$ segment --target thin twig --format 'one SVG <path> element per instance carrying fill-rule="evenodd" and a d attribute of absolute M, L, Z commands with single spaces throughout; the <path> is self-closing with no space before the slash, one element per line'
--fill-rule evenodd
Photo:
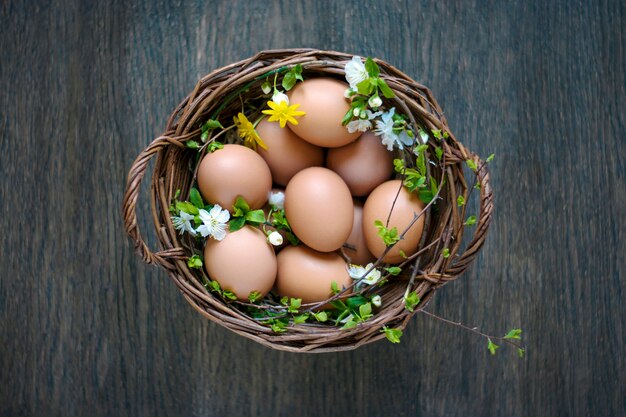
<path fill-rule="evenodd" d="M 494 340 L 498 340 L 511 345 L 519 349 L 525 350 L 524 347 L 509 338 L 502 337 L 490 335 L 479 331 L 477 327 L 470 327 L 465 325 L 460 322 L 457 322 L 446 319 L 428 311 L 422 309 L 418 311 L 436 319 L 443 322 L 454 326 L 459 327 L 484 337 L 488 339 Z"/>

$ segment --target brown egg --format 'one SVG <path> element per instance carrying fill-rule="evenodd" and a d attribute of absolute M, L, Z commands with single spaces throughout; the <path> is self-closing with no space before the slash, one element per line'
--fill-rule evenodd
<path fill-rule="evenodd" d="M 332 296 L 331 284 L 335 281 L 339 289 L 350 286 L 352 282 L 347 269 L 347 265 L 340 255 L 336 253 L 324 253 L 316 251 L 303 245 L 290 246 L 282 250 L 277 256 L 278 266 L 278 276 L 276 282 L 276 290 L 280 295 L 295 298 L 301 298 L 303 303 L 321 302 Z"/>
<path fill-rule="evenodd" d="M 374 188 L 390 178 L 393 172 L 393 153 L 389 151 L 381 144 L 381 138 L 368 131 L 355 141 L 340 148 L 333 148 L 328 151 L 326 166 L 338 174 L 347 184 L 353 196 L 364 196 L 370 193 Z"/>
<path fill-rule="evenodd" d="M 350 108 L 349 102 L 344 96 L 345 90 L 349 87 L 346 83 L 330 78 L 313 78 L 297 84 L 289 93 L 290 105 L 300 104 L 299 110 L 306 111 L 305 115 L 298 118 L 298 125 L 287 124 L 289 128 L 304 140 L 318 146 L 333 148 L 343 146 L 357 139 L 362 132 L 349 133 L 346 127 L 342 125 L 342 119 Z"/>
<path fill-rule="evenodd" d="M 271 188 L 272 182 L 270 170 L 262 157 L 252 150 L 242 145 L 226 144 L 224 148 L 208 154 L 201 161 L 197 176 L 199 190 L 206 201 L 212 204 L 217 204 L 230 211 L 239 194 L 245 199 L 252 209 L 260 209 L 267 200 L 267 195 Z"/>
<path fill-rule="evenodd" d="M 324 149 L 314 145 L 301 139 L 288 128 L 281 128 L 279 123 L 270 122 L 265 119 L 258 124 L 256 130 L 260 137 L 267 146 L 267 150 L 258 147 L 257 151 L 261 157 L 265 160 L 269 167 L 275 183 L 285 186 L 296 173 L 306 168 L 314 166 L 322 166 L 324 161 Z"/>
<path fill-rule="evenodd" d="M 223 240 L 219 241 L 212 239 L 207 240 L 204 250 L 204 265 L 209 277 L 217 281 L 224 290 L 230 290 L 241 300 L 246 300 L 251 292 L 256 291 L 264 295 L 270 291 L 274 284 L 277 272 L 277 261 L 274 251 L 267 241 L 265 235 L 259 230 L 250 226 L 246 226 L 239 230 L 228 234 Z"/>
<path fill-rule="evenodd" d="M 364 266 L 376 259 L 369 250 L 366 245 L 362 227 L 363 211 L 363 205 L 361 202 L 354 200 L 354 219 L 351 233 L 346 242 L 351 247 L 345 246 L 343 248 L 343 253 L 350 259 L 351 263 Z"/>
<path fill-rule="evenodd" d="M 419 215 L 424 206 L 416 194 L 410 192 L 402 186 L 400 180 L 392 180 L 384 183 L 375 188 L 368 197 L 365 203 L 363 213 L 363 231 L 367 247 L 375 257 L 380 257 L 386 248 L 382 239 L 378 234 L 378 230 L 374 224 L 377 219 L 385 225 L 393 204 L 393 209 L 387 229 L 397 228 L 399 235 L 407 228 L 413 219 L 414 215 Z M 392 263 L 400 263 L 403 259 L 400 253 L 401 249 L 408 257 L 417 251 L 424 225 L 424 214 L 422 214 L 401 241 L 397 243 L 383 259 L 383 262 Z M 398 195 L 397 200 L 394 205 L 395 196 Z"/>
<path fill-rule="evenodd" d="M 341 178 L 329 169 L 318 167 L 311 167 L 300 172 L 294 176 L 287 186 L 285 193 L 285 214 L 294 233 L 304 243 L 314 249 L 323 252 L 329 252 L 339 249 L 350 235 L 352 227 L 354 212 L 352 198 L 348 188 Z"/>

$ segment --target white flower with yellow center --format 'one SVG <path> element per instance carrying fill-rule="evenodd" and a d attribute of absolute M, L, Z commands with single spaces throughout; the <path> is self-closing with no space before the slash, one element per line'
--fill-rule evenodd
<path fill-rule="evenodd" d="M 221 241 L 226 235 L 226 227 L 230 217 L 229 212 L 217 204 L 208 212 L 203 209 L 199 209 L 199 215 L 203 223 L 202 225 L 197 228 L 197 232 L 201 234 L 204 237 L 209 236 L 216 240 Z"/>
<path fill-rule="evenodd" d="M 190 222 L 194 219 L 194 216 L 183 211 L 180 211 L 179 216 L 172 216 L 172 222 L 175 228 L 180 231 L 181 235 L 186 231 L 195 236 L 196 232 Z"/>
<path fill-rule="evenodd" d="M 345 66 L 346 79 L 352 89 L 356 90 L 358 84 L 365 80 L 369 78 L 369 75 L 362 60 L 360 56 L 354 56 Z"/>
<path fill-rule="evenodd" d="M 350 264 L 348 271 L 351 278 L 356 280 L 360 280 L 361 283 L 369 285 L 373 285 L 377 283 L 381 278 L 381 272 L 377 269 L 373 267 L 373 263 L 368 263 L 365 267 L 358 265 Z"/>

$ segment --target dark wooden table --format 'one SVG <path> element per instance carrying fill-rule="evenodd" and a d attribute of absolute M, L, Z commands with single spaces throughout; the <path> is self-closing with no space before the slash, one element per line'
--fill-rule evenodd
<path fill-rule="evenodd" d="M 163 2 L 9 1 L 0 5 L 0 204 L 2 208 L 0 307 L 0 416 L 219 416 L 223 415 L 382 416 L 611 416 L 626 415 L 626 283 L 626 22 L 626 5 L 623 1 L 549 2 L 274 1 Z M 495 219 L 482 254 L 465 277 L 439 291 L 429 311 L 498 334 L 518 325 L 524 330 L 527 358 L 519 360 L 514 350 L 504 347 L 492 358 L 483 339 L 423 315 L 413 318 L 400 345 L 379 342 L 348 353 L 309 355 L 271 351 L 205 320 L 185 302 L 162 270 L 146 266 L 136 257 L 123 231 L 120 210 L 127 171 L 134 157 L 163 129 L 168 114 L 203 74 L 264 49 L 305 46 L 381 57 L 432 88 L 458 138 L 481 155 L 497 154 L 491 169 L 496 199 Z M 148 198 L 143 198 L 140 209 L 142 230 L 150 230 Z"/>

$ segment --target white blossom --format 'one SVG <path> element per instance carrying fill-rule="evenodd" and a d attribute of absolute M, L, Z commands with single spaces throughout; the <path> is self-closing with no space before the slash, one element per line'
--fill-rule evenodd
<path fill-rule="evenodd" d="M 268 204 L 276 209 L 280 210 L 284 209 L 284 202 L 285 196 L 283 192 L 279 191 L 269 191 L 268 194 Z"/>
<path fill-rule="evenodd" d="M 349 133 L 353 133 L 357 131 L 364 132 L 369 130 L 372 128 L 372 124 L 370 120 L 365 119 L 361 119 L 359 118 L 348 123 L 346 127 L 347 127 Z"/>
<path fill-rule="evenodd" d="M 195 236 L 196 235 L 196 231 L 191 224 L 191 222 L 194 218 L 194 216 L 183 211 L 180 211 L 180 216 L 172 216 L 172 222 L 175 228 L 180 231 L 180 234 L 182 234 L 186 231 Z"/>
<path fill-rule="evenodd" d="M 399 135 L 394 132 L 394 123 L 393 116 L 395 113 L 395 108 L 391 108 L 387 113 L 383 113 L 380 120 L 376 120 L 376 127 L 374 133 L 377 135 L 382 137 L 382 144 L 386 146 L 389 151 L 393 150 L 394 146 L 397 146 L 401 151 L 405 146 L 409 146 L 413 143 L 413 139 L 408 134 L 406 130 L 403 130 Z"/>
<path fill-rule="evenodd" d="M 278 232 L 276 231 L 272 231 L 268 236 L 268 241 L 274 246 L 279 246 L 283 244 L 283 239 L 282 235 Z"/>
<path fill-rule="evenodd" d="M 377 108 L 381 106 L 382 105 L 382 101 L 378 95 L 373 95 L 368 101 L 368 105 L 373 108 Z"/>
<path fill-rule="evenodd" d="M 404 145 L 407 146 L 411 146 L 413 143 L 413 138 L 409 135 L 407 130 L 403 130 L 398 136 L 398 140 Z"/>
<path fill-rule="evenodd" d="M 230 218 L 229 212 L 217 204 L 208 212 L 203 209 L 199 209 L 199 215 L 203 223 L 202 225 L 197 228 L 197 231 L 204 237 L 210 236 L 216 240 L 221 241 L 226 235 L 226 224 Z"/>
<path fill-rule="evenodd" d="M 373 267 L 373 263 L 368 263 L 365 267 L 358 265 L 350 264 L 348 271 L 351 278 L 356 280 L 360 280 L 362 279 L 361 283 L 372 285 L 376 284 L 381 278 L 381 272 L 377 269 Z M 369 271 L 369 273 L 366 272 Z"/>
<path fill-rule="evenodd" d="M 351 88 L 356 90 L 359 83 L 369 78 L 369 75 L 362 60 L 360 56 L 354 56 L 345 66 L 346 79 L 348 82 Z"/>
<path fill-rule="evenodd" d="M 273 96 L 271 101 L 272 101 L 277 104 L 281 104 L 279 103 L 283 101 L 288 105 L 289 103 L 289 99 L 287 95 L 283 93 L 278 90 L 274 90 Z"/>
<path fill-rule="evenodd" d="M 380 307 L 382 304 L 382 300 L 380 295 L 376 295 L 371 298 L 371 300 L 372 304 L 376 307 Z"/>

